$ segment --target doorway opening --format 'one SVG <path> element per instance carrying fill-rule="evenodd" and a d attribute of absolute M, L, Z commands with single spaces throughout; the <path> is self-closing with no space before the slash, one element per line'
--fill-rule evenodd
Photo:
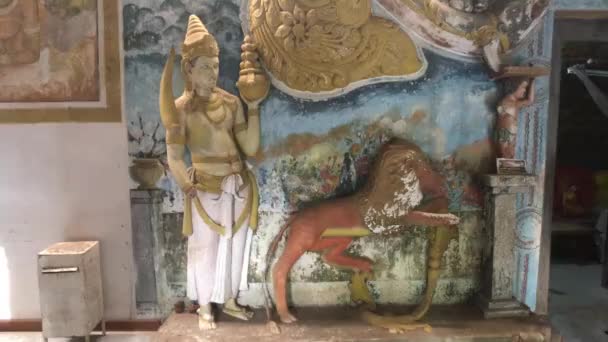
<path fill-rule="evenodd" d="M 546 280 L 548 295 L 544 298 L 553 325 L 567 341 L 605 341 L 608 328 L 608 244 L 607 240 L 608 220 L 608 12 L 592 11 L 574 13 L 557 11 L 556 15 L 552 62 L 551 99 L 547 140 L 547 173 L 545 189 L 545 214 L 543 226 L 543 241 L 541 245 L 541 268 L 551 275 L 545 279 L 539 278 L 539 289 Z M 539 297 L 539 303 L 543 304 L 543 298 Z"/>
<path fill-rule="evenodd" d="M 606 232 L 608 221 L 608 156 L 608 108 L 603 112 L 601 106 L 601 99 L 595 99 L 593 95 L 608 98 L 608 42 L 590 42 L 567 42 L 561 51 L 562 58 L 559 113 L 558 118 L 557 148 L 554 185 L 552 237 L 552 263 L 571 263 L 585 265 L 600 264 L 605 260 Z M 598 95 L 584 85 L 590 83 L 600 91 Z"/>

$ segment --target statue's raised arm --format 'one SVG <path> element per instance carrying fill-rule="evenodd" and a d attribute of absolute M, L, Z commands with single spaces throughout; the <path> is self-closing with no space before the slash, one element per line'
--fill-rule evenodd
<path fill-rule="evenodd" d="M 260 139 L 259 104 L 267 97 L 269 90 L 270 82 L 259 62 L 259 55 L 257 51 L 257 47 L 250 35 L 246 36 L 243 43 L 241 56 L 242 60 L 240 64 L 240 77 L 237 83 L 241 97 L 247 106 L 247 120 L 245 120 L 244 112 L 241 105 L 238 111 L 234 129 L 235 134 L 242 151 L 248 156 L 254 156 L 259 149 Z"/>

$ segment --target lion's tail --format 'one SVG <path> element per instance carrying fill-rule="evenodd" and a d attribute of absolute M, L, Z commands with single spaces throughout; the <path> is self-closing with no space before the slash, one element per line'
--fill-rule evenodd
<path fill-rule="evenodd" d="M 291 225 L 296 215 L 292 215 L 282 227 L 271 243 L 266 256 L 266 264 L 264 274 L 264 285 L 265 306 L 268 323 L 272 321 L 272 313 L 271 311 L 273 307 L 272 298 L 268 286 L 268 277 L 270 272 L 272 260 L 273 259 L 279 244 L 283 236 L 287 230 Z"/>

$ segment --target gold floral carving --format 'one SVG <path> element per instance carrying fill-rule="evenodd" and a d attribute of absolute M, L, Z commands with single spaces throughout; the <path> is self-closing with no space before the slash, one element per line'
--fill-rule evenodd
<path fill-rule="evenodd" d="M 250 31 L 259 47 L 262 59 L 266 67 L 275 77 L 289 88 L 313 93 L 326 92 L 344 88 L 355 82 L 378 77 L 389 76 L 405 77 L 423 72 L 425 62 L 410 37 L 396 25 L 387 20 L 371 15 L 371 0 L 250 0 L 249 8 L 250 20 Z"/>

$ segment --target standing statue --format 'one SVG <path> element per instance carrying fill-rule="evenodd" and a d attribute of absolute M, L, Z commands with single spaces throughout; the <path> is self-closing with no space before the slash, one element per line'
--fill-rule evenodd
<path fill-rule="evenodd" d="M 370 324 L 398 331 L 427 326 L 414 323 L 423 318 L 429 309 L 439 279 L 441 261 L 451 238 L 451 231 L 459 222 L 459 218 L 448 212 L 448 197 L 444 178 L 430 167 L 430 163 L 417 145 L 404 140 L 394 139 L 383 146 L 374 164 L 370 178 L 362 190 L 348 197 L 333 200 L 298 211 L 288 220 L 272 243 L 267 256 L 268 268 L 283 235 L 289 230 L 285 248 L 272 272 L 272 279 L 276 296 L 277 310 L 282 322 L 293 323 L 297 319 L 289 312 L 286 295 L 287 278 L 292 267 L 306 251 L 321 252 L 326 263 L 354 271 L 351 286 L 353 302 L 364 302 L 369 309 L 375 306 L 366 284 L 371 275 L 373 265 L 370 260 L 346 255 L 346 251 L 355 238 L 375 234 L 393 234 L 416 225 L 434 227 L 430 234 L 429 259 L 427 270 L 427 286 L 422 301 L 411 315 L 385 317 L 367 310 L 363 317 Z"/>
<path fill-rule="evenodd" d="M 38 61 L 41 49 L 40 42 L 40 20 L 38 4 L 38 0 L 0 0 L 0 66 L 6 65 L 29 64 Z"/>
<path fill-rule="evenodd" d="M 172 80 L 174 60 L 174 50 L 170 55 L 163 72 L 160 90 L 161 119 L 166 129 L 167 150 L 169 167 L 177 182 L 185 194 L 183 234 L 188 237 L 187 260 L 187 296 L 199 303 L 199 328 L 203 330 L 214 329 L 216 325 L 211 303 L 223 304 L 223 312 L 239 319 L 248 320 L 253 316 L 252 312 L 238 305 L 236 300 L 239 290 L 246 286 L 249 250 L 252 235 L 257 226 L 258 192 L 255 177 L 246 167 L 240 152 L 251 158 L 258 152 L 260 141 L 259 104 L 267 95 L 270 83 L 257 61 L 256 46 L 248 36 L 244 41 L 240 77 L 237 84 L 241 97 L 247 105 L 247 116 L 240 100 L 216 86 L 219 68 L 219 50 L 217 42 L 197 16 L 191 14 L 182 51 L 182 72 L 185 82 L 184 93 L 174 101 L 172 90 Z M 184 157 L 186 146 L 191 154 L 192 166 L 187 167 Z"/>
<path fill-rule="evenodd" d="M 535 99 L 535 94 L 534 79 L 527 79 L 520 82 L 515 90 L 502 99 L 497 109 L 498 115 L 496 125 L 496 132 L 497 154 L 498 158 L 514 159 L 517 141 L 518 121 L 519 112 L 523 108 L 532 104 Z"/>

